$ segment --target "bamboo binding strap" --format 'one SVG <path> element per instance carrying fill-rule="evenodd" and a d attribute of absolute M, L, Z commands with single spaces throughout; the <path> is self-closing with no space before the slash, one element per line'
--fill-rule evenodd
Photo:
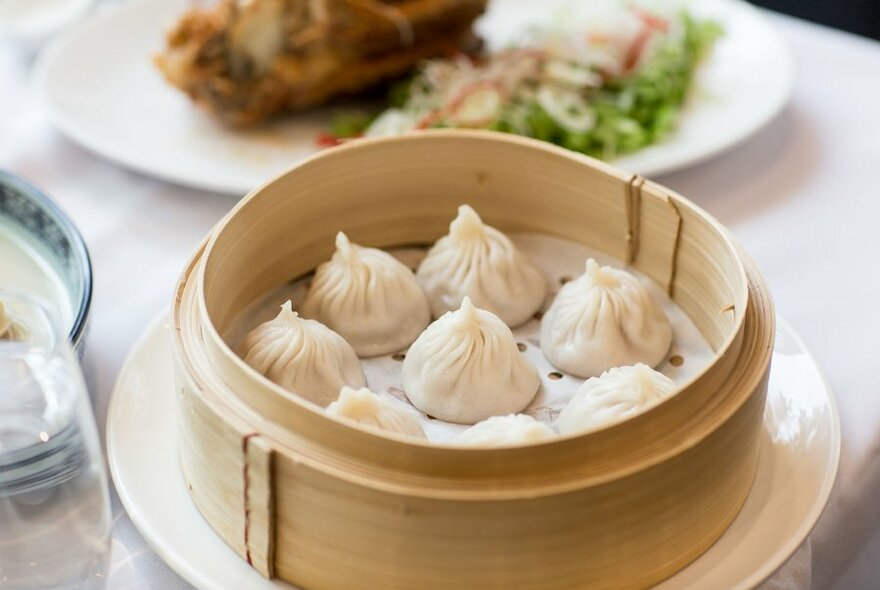
<path fill-rule="evenodd" d="M 674 298 L 674 285 L 677 269 L 677 261 L 681 236 L 682 218 L 680 213 L 673 199 L 667 197 L 667 201 L 674 214 L 678 220 L 675 232 L 675 237 L 672 252 L 672 256 L 670 264 L 671 268 L 667 285 L 667 293 L 670 298 Z"/>
<path fill-rule="evenodd" d="M 243 531 L 246 561 L 269 579 L 274 576 L 274 515 L 272 453 L 271 448 L 259 434 L 255 432 L 243 435 L 241 446 L 242 453 L 243 505 Z"/>
<path fill-rule="evenodd" d="M 626 180 L 624 190 L 624 207 L 627 231 L 625 238 L 626 246 L 625 261 L 648 275 L 665 289 L 671 298 L 673 294 L 682 222 L 682 218 L 676 205 L 674 197 L 659 186 L 634 173 Z"/>
<path fill-rule="evenodd" d="M 630 264 L 634 262 L 640 246 L 639 235 L 641 216 L 641 189 L 645 181 L 644 177 L 634 173 L 627 181 L 625 192 L 625 208 L 628 224 L 628 229 L 626 238 L 627 246 L 626 263 Z"/>

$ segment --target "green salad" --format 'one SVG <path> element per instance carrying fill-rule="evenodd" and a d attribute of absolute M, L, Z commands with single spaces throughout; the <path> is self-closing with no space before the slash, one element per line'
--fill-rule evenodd
<path fill-rule="evenodd" d="M 657 142 L 675 126 L 701 59 L 707 54 L 723 30 L 715 21 L 698 20 L 685 11 L 664 17 L 629 6 L 625 20 L 617 19 L 610 30 L 593 27 L 584 33 L 539 33 L 529 42 L 478 58 L 464 56 L 426 61 L 411 79 L 399 84 L 392 90 L 388 108 L 376 115 L 353 112 L 338 114 L 331 127 L 332 139 L 391 135 L 413 130 L 433 128 L 469 128 L 502 131 L 549 141 L 576 151 L 607 160 Z"/>

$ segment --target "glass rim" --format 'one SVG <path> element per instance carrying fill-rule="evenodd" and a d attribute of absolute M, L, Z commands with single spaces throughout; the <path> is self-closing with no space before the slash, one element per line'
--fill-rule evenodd
<path fill-rule="evenodd" d="M 0 169 L 0 184 L 6 184 L 34 201 L 47 212 L 51 214 L 54 220 L 67 236 L 73 249 L 75 250 L 78 269 L 83 279 L 83 291 L 78 301 L 72 325 L 61 334 L 75 346 L 79 346 L 85 333 L 92 302 L 94 278 L 91 257 L 83 236 L 68 214 L 52 199 L 41 189 L 35 185 L 5 170 Z"/>

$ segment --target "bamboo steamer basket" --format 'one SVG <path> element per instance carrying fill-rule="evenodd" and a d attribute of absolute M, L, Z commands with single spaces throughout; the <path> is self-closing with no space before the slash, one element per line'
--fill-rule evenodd
<path fill-rule="evenodd" d="M 280 578 L 306 589 L 593 588 L 641 588 L 670 576 L 701 554 L 724 532 L 743 504 L 754 478 L 774 332 L 773 303 L 759 274 L 718 223 L 684 198 L 660 186 L 597 161 L 539 142 L 490 132 L 434 131 L 387 139 L 356 142 L 327 151 L 295 167 L 247 196 L 220 222 L 184 271 L 173 304 L 173 334 L 179 396 L 181 466 L 193 501 L 219 536 L 263 575 Z M 715 352 L 715 360 L 671 398 L 631 420 L 593 432 L 528 446 L 488 449 L 459 448 L 376 434 L 342 423 L 251 370 L 222 338 L 238 311 L 261 295 L 306 274 L 332 254 L 334 233 L 342 229 L 357 243 L 378 247 L 431 243 L 445 233 L 458 205 L 466 202 L 500 230 L 541 232 L 573 240 L 616 256 L 663 286 L 696 324 Z"/>

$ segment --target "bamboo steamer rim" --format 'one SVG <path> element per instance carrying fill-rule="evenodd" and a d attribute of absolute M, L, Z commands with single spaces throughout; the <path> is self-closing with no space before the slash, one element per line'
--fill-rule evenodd
<path fill-rule="evenodd" d="M 494 141 L 504 141 L 554 154 L 580 162 L 611 176 L 618 176 L 616 169 L 604 162 L 539 140 L 497 132 L 476 130 L 425 130 L 394 137 L 367 138 L 345 143 L 326 151 L 315 154 L 275 176 L 246 195 L 225 215 L 211 231 L 203 255 L 206 263 L 199 266 L 197 279 L 200 284 L 204 282 L 207 263 L 213 252 L 218 238 L 231 220 L 266 188 L 293 170 L 344 152 L 368 149 L 375 145 L 432 139 L 459 139 L 463 137 Z M 288 400 L 322 419 L 351 426 L 346 422 L 332 418 L 320 408 L 276 384 L 247 365 L 225 342 L 209 317 L 205 317 L 204 328 L 221 346 L 231 362 L 260 381 L 284 399 Z M 733 243 L 727 230 L 702 208 L 667 189 L 677 206 L 684 206 L 695 211 L 718 232 L 727 247 L 739 260 L 738 277 L 743 287 L 749 284 L 742 260 L 738 256 L 739 248 Z M 725 352 L 735 339 L 743 324 L 748 308 L 747 288 L 738 289 L 741 300 L 735 302 L 736 309 L 740 310 L 733 329 L 715 354 Z M 557 439 L 524 445 L 512 445 L 505 448 L 532 447 L 538 445 L 551 445 L 574 438 L 581 438 L 603 429 L 585 433 L 561 436 Z M 437 444 L 412 438 L 395 436 L 392 440 L 409 445 L 436 448 Z M 707 365 L 676 389 L 676 393 L 691 386 L 702 378 L 712 365 Z M 443 445 L 460 452 L 480 452 L 488 449 Z M 204 289 L 198 292 L 200 309 L 208 309 Z M 388 439 L 387 435 L 356 428 L 375 437 Z M 662 402 L 631 420 L 650 415 Z M 612 424 L 604 428 L 612 428 L 617 424 Z M 499 448 L 489 449 L 497 453 Z"/>
<path fill-rule="evenodd" d="M 558 155 L 584 164 L 612 177 L 620 176 L 615 169 L 605 162 L 541 141 L 497 132 L 473 130 L 425 130 L 394 137 L 360 139 L 314 155 L 282 172 L 249 193 L 224 216 L 212 230 L 206 244 L 203 256 L 206 261 L 210 258 L 218 238 L 231 220 L 267 187 L 294 170 L 347 151 L 368 149 L 374 145 L 407 141 L 421 141 L 427 138 L 450 139 L 458 140 L 463 137 L 493 141 L 503 141 Z M 491 449 L 438 444 L 407 437 L 390 436 L 354 426 L 349 423 L 329 416 L 322 409 L 279 386 L 254 370 L 227 345 L 207 313 L 203 325 L 210 337 L 220 344 L 228 360 L 272 390 L 276 395 L 306 410 L 321 419 L 340 424 L 381 440 L 392 440 L 405 445 L 435 449 L 439 447 L 455 452 L 470 453 L 497 453 L 501 451 L 557 444 L 572 439 L 579 439 L 618 425 L 614 424 L 589 432 L 562 436 L 548 441 L 522 445 L 513 445 Z M 689 208 L 695 212 L 719 234 L 728 249 L 738 261 L 738 277 L 743 285 L 748 285 L 745 268 L 738 256 L 739 248 L 733 243 L 726 228 L 700 207 L 672 191 L 664 189 L 678 206 Z M 737 337 L 748 311 L 748 289 L 737 289 L 741 299 L 735 302 L 736 309 L 745 310 L 738 314 L 734 327 L 715 355 L 723 354 Z M 682 391 L 700 380 L 711 367 L 710 363 L 679 387 L 676 392 Z M 645 420 L 665 402 L 661 402 L 638 416 L 627 421 Z M 197 279 L 200 284 L 204 281 L 207 263 L 198 266 Z M 207 305 L 204 289 L 198 292 L 200 309 L 207 310 Z"/>

